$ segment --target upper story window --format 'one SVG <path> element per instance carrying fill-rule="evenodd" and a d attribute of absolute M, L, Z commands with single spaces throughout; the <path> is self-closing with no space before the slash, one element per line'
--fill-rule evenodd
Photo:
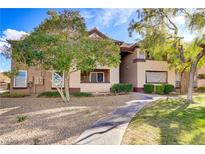
<path fill-rule="evenodd" d="M 145 52 L 143 51 L 139 51 L 139 59 L 145 59 Z"/>
<path fill-rule="evenodd" d="M 93 83 L 100 83 L 104 82 L 104 72 L 91 72 L 90 75 L 90 82 Z"/>
<path fill-rule="evenodd" d="M 14 76 L 14 87 L 27 87 L 27 71 L 25 70 L 19 70 L 17 75 Z"/>
<path fill-rule="evenodd" d="M 52 87 L 64 87 L 64 73 L 58 72 L 57 71 L 53 71 L 52 74 Z"/>

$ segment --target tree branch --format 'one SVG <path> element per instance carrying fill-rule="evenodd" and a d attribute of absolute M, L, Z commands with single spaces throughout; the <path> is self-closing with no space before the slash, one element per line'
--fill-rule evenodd
<path fill-rule="evenodd" d="M 198 46 L 204 49 L 205 48 L 205 44 L 201 44 Z"/>
<path fill-rule="evenodd" d="M 178 50 L 180 54 L 180 59 L 184 64 L 186 62 L 184 56 L 183 44 L 182 46 L 181 44 L 178 48 Z"/>
<path fill-rule="evenodd" d="M 164 23 L 168 28 L 175 31 L 175 29 L 174 28 L 169 26 L 167 23 Z"/>
<path fill-rule="evenodd" d="M 193 64 L 197 65 L 200 59 L 204 56 L 205 56 L 205 44 L 200 44 L 199 47 L 203 48 L 201 52 L 197 54 L 199 55 L 196 56 L 195 62 L 194 60 Z"/>
<path fill-rule="evenodd" d="M 175 35 L 179 34 L 178 33 L 178 28 L 177 27 L 166 14 L 165 16 L 166 18 L 169 22 L 174 28 L 171 28 L 175 31 Z"/>

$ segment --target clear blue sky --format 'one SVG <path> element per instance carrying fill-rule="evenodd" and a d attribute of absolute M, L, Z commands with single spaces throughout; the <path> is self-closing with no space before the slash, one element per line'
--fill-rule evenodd
<path fill-rule="evenodd" d="M 90 28 L 97 27 L 101 31 L 112 38 L 127 42 L 134 42 L 136 38 L 136 36 L 132 38 L 129 38 L 127 29 L 131 19 L 135 17 L 136 13 L 135 14 L 136 9 L 76 9 L 74 10 L 79 10 L 81 14 L 85 19 L 87 27 L 87 29 L 92 29 Z M 30 32 L 47 17 L 46 12 L 50 9 L 0 9 L 0 38 L 13 37 L 13 31 L 9 33 L 5 33 L 9 29 L 17 31 Z M 0 56 L 0 71 L 3 71 L 10 70 L 10 60 L 6 59 L 1 55 Z M 63 9 L 56 9 L 54 10 L 60 11 Z M 5 36 L 8 35 L 10 36 Z"/>

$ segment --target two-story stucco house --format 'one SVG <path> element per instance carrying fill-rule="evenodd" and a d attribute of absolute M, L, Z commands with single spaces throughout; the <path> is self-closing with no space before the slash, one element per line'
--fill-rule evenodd
<path fill-rule="evenodd" d="M 129 44 L 116 40 L 110 38 L 95 28 L 89 31 L 89 37 L 93 37 L 111 39 L 120 46 L 121 63 L 118 67 L 114 68 L 110 68 L 105 66 L 98 66 L 95 70 L 91 72 L 86 74 L 81 72 L 80 70 L 72 73 L 70 77 L 70 92 L 109 92 L 113 84 L 118 83 L 131 83 L 134 87 L 133 91 L 142 91 L 145 83 L 167 83 L 175 85 L 176 83 L 180 81 L 174 69 L 169 69 L 168 63 L 165 61 L 159 61 L 150 59 L 148 55 L 143 50 L 142 52 L 137 44 Z M 55 82 L 59 82 L 59 77 L 54 70 L 46 71 L 36 67 L 32 67 L 28 68 L 25 65 L 21 64 L 19 74 L 12 79 L 10 89 L 11 93 L 20 93 L 37 94 L 46 91 L 56 91 Z M 204 80 L 202 81 L 197 81 L 198 86 L 202 86 L 204 84 Z M 12 60 L 12 69 L 15 65 L 15 62 Z M 205 73 L 204 69 L 198 71 Z"/>
<path fill-rule="evenodd" d="M 188 87 L 189 73 L 187 72 L 184 73 L 182 79 L 181 78 L 180 73 L 175 70 L 174 68 L 170 69 L 168 64 L 166 60 L 158 61 L 160 60 L 155 60 L 148 56 L 150 54 L 140 50 L 139 46 L 138 46 L 134 44 L 126 44 L 129 48 L 129 50 L 121 48 L 121 54 L 120 75 L 120 82 L 123 83 L 131 83 L 134 87 L 133 91 L 139 92 L 143 91 L 144 84 L 148 83 L 155 84 L 159 84 L 168 83 L 174 85 L 176 89 L 179 89 L 181 85 L 182 86 L 184 91 L 187 91 Z M 205 86 L 205 79 L 200 79 L 196 77 L 200 74 L 205 74 L 205 66 L 200 69 L 197 70 L 194 80 L 194 88 Z"/>
<path fill-rule="evenodd" d="M 20 69 L 18 75 L 13 78 L 11 82 L 11 93 L 22 93 L 37 94 L 46 91 L 56 91 L 55 85 L 57 85 L 54 83 L 59 81 L 59 77 L 55 70 L 42 70 L 36 67 L 32 67 L 28 68 L 24 64 L 20 64 Z M 110 68 L 106 66 L 98 66 L 95 70 L 91 72 L 86 74 L 81 72 L 80 70 L 75 72 L 71 73 L 70 80 L 70 92 L 109 92 L 112 85 L 116 83 L 119 83 L 119 66 L 115 68 Z M 111 39 L 99 31 L 95 28 L 89 31 L 89 37 L 100 37 L 108 39 Z M 122 42 L 115 40 L 112 41 L 120 45 L 122 44 Z M 12 69 L 15 65 L 15 63 L 13 60 L 12 63 Z"/>
<path fill-rule="evenodd" d="M 120 67 L 120 82 L 125 83 L 132 83 L 133 87 L 134 87 L 134 91 L 143 91 L 143 87 L 145 83 L 152 83 L 156 84 L 163 83 L 167 83 L 175 85 L 175 80 L 176 78 L 174 69 L 169 69 L 168 64 L 166 61 L 159 61 L 150 59 L 145 52 L 140 50 L 139 46 L 138 46 L 134 44 L 127 44 L 128 47 L 129 45 L 129 49 L 122 49 L 121 54 L 122 55 Z"/>

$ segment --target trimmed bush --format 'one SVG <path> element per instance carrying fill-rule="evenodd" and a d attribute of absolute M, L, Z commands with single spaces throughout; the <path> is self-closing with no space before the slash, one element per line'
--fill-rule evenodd
<path fill-rule="evenodd" d="M 3 92 L 5 93 L 1 93 L 0 96 L 3 97 L 10 97 L 10 93 L 8 92 Z"/>
<path fill-rule="evenodd" d="M 164 84 L 164 93 L 167 94 L 168 94 L 174 90 L 174 85 L 170 84 Z"/>
<path fill-rule="evenodd" d="M 203 87 L 198 87 L 198 91 L 203 92 L 205 92 L 205 86 L 201 86 Z"/>
<path fill-rule="evenodd" d="M 29 96 L 29 94 L 25 94 L 15 93 L 10 94 L 9 92 L 5 92 L 5 93 L 0 94 L 1 97 L 7 97 L 16 98 Z"/>
<path fill-rule="evenodd" d="M 38 97 L 60 97 L 60 96 L 59 92 L 55 92 L 45 91 L 47 92 L 43 92 L 38 95 Z M 92 93 L 82 92 L 74 92 L 76 93 L 72 93 L 69 95 L 76 97 L 89 97 L 93 96 Z"/>
<path fill-rule="evenodd" d="M 72 96 L 77 97 L 92 97 L 94 95 L 92 93 L 84 92 L 74 92 L 76 93 L 71 93 Z"/>
<path fill-rule="evenodd" d="M 57 92 L 45 91 L 47 92 L 43 92 L 38 95 L 38 97 L 60 97 L 60 96 L 59 92 Z"/>
<path fill-rule="evenodd" d="M 118 93 L 125 92 L 125 93 L 132 92 L 133 91 L 133 87 L 132 84 L 124 84 L 120 83 L 122 84 L 115 84 L 111 87 L 111 91 L 114 93 Z"/>
<path fill-rule="evenodd" d="M 154 91 L 154 85 L 152 84 L 144 84 L 144 92 L 147 93 L 153 93 Z"/>
<path fill-rule="evenodd" d="M 198 79 L 205 79 L 205 74 L 198 74 Z"/>
<path fill-rule="evenodd" d="M 174 90 L 174 86 L 171 84 L 161 84 L 157 85 L 149 84 L 144 84 L 144 92 L 147 93 L 151 93 L 155 92 L 157 94 L 168 94 Z"/>
<path fill-rule="evenodd" d="M 28 94 L 23 94 L 17 93 L 13 93 L 9 95 L 11 96 L 9 97 L 15 98 L 22 97 L 31 96 Z"/>
<path fill-rule="evenodd" d="M 155 90 L 156 94 L 162 94 L 160 95 L 164 94 L 164 92 L 165 86 L 163 85 L 155 85 Z"/>
<path fill-rule="evenodd" d="M 40 141 L 38 138 L 34 138 L 33 140 L 33 144 L 36 145 L 37 145 L 41 142 Z"/>

